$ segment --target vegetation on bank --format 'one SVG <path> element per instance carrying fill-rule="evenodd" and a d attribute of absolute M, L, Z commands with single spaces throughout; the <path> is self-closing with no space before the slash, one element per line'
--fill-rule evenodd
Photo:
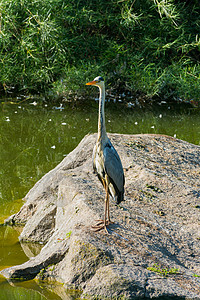
<path fill-rule="evenodd" d="M 200 13 L 199 0 L 83 0 L 5 0 L 0 2 L 0 91 L 6 93 L 44 93 L 62 96 L 67 98 L 70 93 L 86 93 L 85 82 L 98 75 L 105 76 L 108 88 L 118 90 L 124 90 L 150 98 L 156 96 L 167 98 L 181 99 L 187 101 L 198 101 L 200 93 L 200 35 Z"/>

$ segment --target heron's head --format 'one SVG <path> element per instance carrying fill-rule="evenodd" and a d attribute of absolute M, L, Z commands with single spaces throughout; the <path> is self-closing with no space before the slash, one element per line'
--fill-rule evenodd
<path fill-rule="evenodd" d="M 87 83 L 85 84 L 87 85 L 91 85 L 98 86 L 100 88 L 104 86 L 104 79 L 100 76 L 99 76 L 94 79 L 94 80 Z"/>

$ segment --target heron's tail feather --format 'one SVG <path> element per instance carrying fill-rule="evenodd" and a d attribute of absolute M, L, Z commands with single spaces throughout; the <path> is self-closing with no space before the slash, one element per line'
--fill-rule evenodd
<path fill-rule="evenodd" d="M 119 192 L 117 196 L 116 195 L 117 204 L 122 203 L 120 202 L 124 201 L 124 190 L 120 192 Z"/>

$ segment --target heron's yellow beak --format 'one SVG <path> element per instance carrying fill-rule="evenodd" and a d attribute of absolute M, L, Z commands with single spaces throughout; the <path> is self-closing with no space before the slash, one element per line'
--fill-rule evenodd
<path fill-rule="evenodd" d="M 85 84 L 87 85 L 92 85 L 96 84 L 96 81 L 95 80 L 87 83 Z"/>

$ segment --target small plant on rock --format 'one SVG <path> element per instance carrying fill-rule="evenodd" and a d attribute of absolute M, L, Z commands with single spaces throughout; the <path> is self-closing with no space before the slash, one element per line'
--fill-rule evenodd
<path fill-rule="evenodd" d="M 179 269 L 175 268 L 170 268 L 172 269 L 166 268 L 160 268 L 162 267 L 157 264 L 155 264 L 151 267 L 148 267 L 147 270 L 151 270 L 150 271 L 158 273 L 163 276 L 166 277 L 169 275 L 179 274 Z"/>

